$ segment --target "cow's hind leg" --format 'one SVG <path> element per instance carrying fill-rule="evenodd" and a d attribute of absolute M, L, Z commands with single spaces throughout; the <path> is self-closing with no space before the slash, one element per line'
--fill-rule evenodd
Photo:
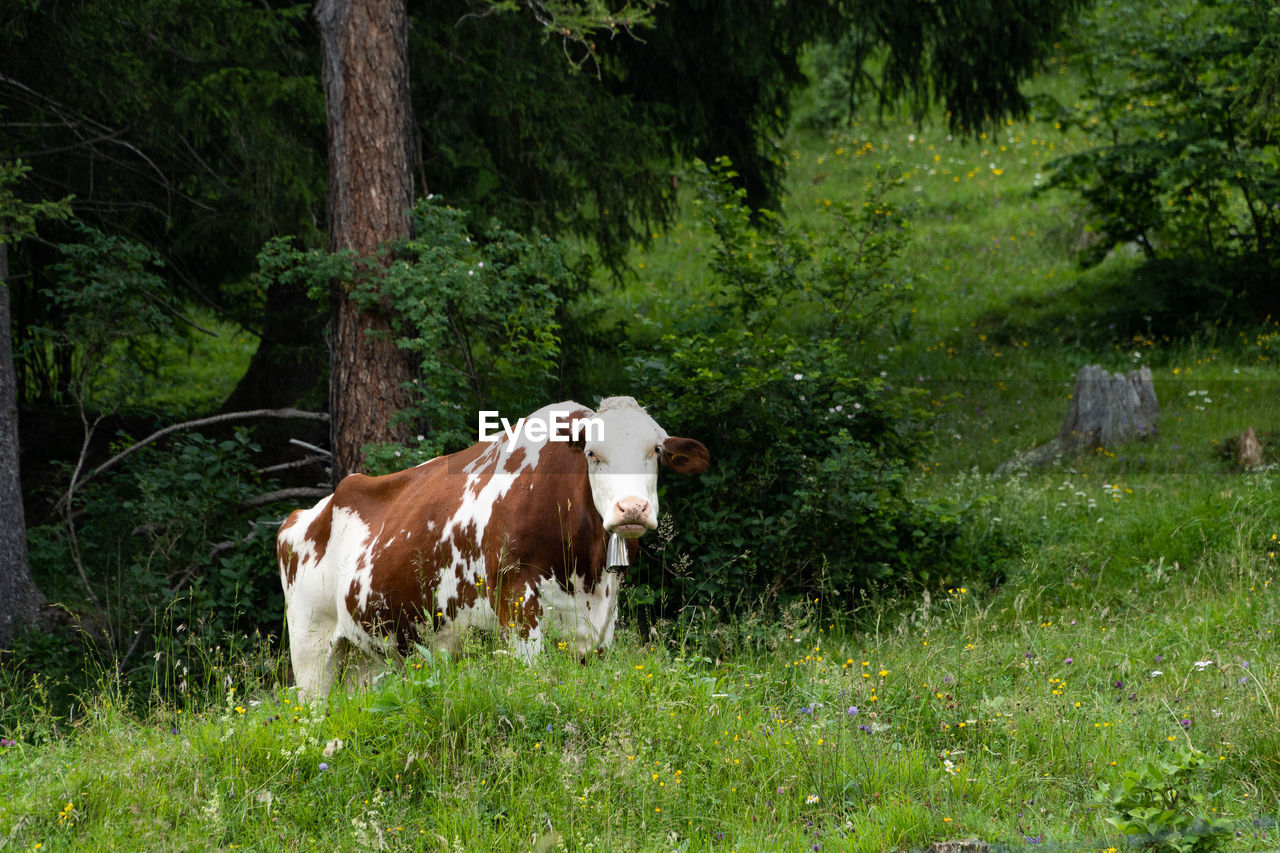
<path fill-rule="evenodd" d="M 334 684 L 341 661 L 342 653 L 345 642 L 336 637 L 332 625 L 327 625 L 309 618 L 311 614 L 297 612 L 291 609 L 287 620 L 293 669 L 300 700 L 304 702 L 325 698 Z"/>

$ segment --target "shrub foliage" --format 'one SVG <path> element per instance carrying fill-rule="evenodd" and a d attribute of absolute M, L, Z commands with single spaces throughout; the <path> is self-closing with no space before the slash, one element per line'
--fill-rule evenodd
<path fill-rule="evenodd" d="M 84 603 L 73 610 L 72 625 L 88 653 L 117 678 L 126 693 L 138 698 L 155 689 L 171 702 L 207 677 L 199 658 L 187 657 L 175 675 L 172 661 L 159 650 L 179 643 L 206 650 L 223 647 L 236 634 L 277 632 L 284 602 L 273 555 L 274 532 L 280 518 L 256 499 L 275 485 L 259 471 L 259 449 L 244 428 L 222 438 L 186 432 L 164 444 L 145 447 L 63 499 L 69 502 L 58 519 L 29 530 L 31 558 L 52 581 L 44 589 L 53 600 Z M 31 671 L 67 678 L 58 689 L 76 692 L 85 686 L 75 682 L 86 674 L 79 661 L 65 653 L 74 640 L 67 638 L 27 638 L 18 644 L 19 657 Z"/>
<path fill-rule="evenodd" d="M 1082 94 L 1070 105 L 1055 105 L 1059 123 L 1074 126 L 1094 136 L 1096 146 L 1057 160 L 1050 185 L 1073 189 L 1088 203 L 1096 237 L 1082 259 L 1088 264 L 1100 262 L 1115 245 L 1134 244 L 1147 258 L 1191 258 L 1217 265 L 1234 261 L 1273 270 L 1280 261 L 1280 150 L 1277 146 L 1274 73 L 1277 61 L 1276 9 L 1268 4 L 1183 2 L 1158 6 L 1114 2 L 1102 5 L 1083 21 L 1078 41 L 1085 82 Z"/>
<path fill-rule="evenodd" d="M 415 204 L 413 236 L 385 246 L 377 268 L 349 254 L 296 249 L 288 238 L 268 242 L 259 258 L 260 273 L 267 284 L 305 282 L 316 299 L 327 299 L 328 281 L 335 277 L 352 282 L 352 293 L 364 308 L 387 310 L 398 345 L 413 353 L 420 372 L 411 389 L 414 405 L 398 415 L 420 427 L 422 435 L 413 447 L 396 444 L 364 448 L 370 473 L 383 473 L 466 447 L 475 441 L 478 409 L 527 413 L 562 395 L 563 350 L 561 337 L 565 304 L 585 290 L 590 270 L 587 259 L 571 252 L 565 242 L 538 235 L 526 236 L 492 221 L 481 229 L 468 224 L 466 211 L 446 205 L 438 196 L 429 196 Z"/>
<path fill-rule="evenodd" d="M 727 161 L 703 168 L 696 211 L 714 237 L 706 287 L 700 288 L 682 326 L 664 335 L 630 366 L 631 386 L 643 390 L 662 422 L 707 443 L 714 468 L 693 482 L 671 479 L 666 488 L 679 520 L 661 560 L 635 571 L 641 601 L 656 601 L 663 611 L 689 603 L 744 604 L 815 591 L 844 596 L 873 583 L 938 583 L 947 573 L 968 571 L 963 560 L 942 560 L 942 550 L 960 534 L 956 519 L 909 497 L 906 487 L 907 464 L 926 424 L 911 391 L 869 368 L 857 339 L 887 322 L 905 285 L 889 271 L 906 238 L 906 218 L 887 198 L 899 181 L 882 172 L 860 201 L 830 207 L 831 224 L 820 237 L 805 233 L 772 211 L 751 211 Z"/>

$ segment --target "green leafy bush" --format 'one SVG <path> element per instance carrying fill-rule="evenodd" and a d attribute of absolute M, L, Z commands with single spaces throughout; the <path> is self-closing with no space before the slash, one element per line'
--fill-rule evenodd
<path fill-rule="evenodd" d="M 749 211 L 727 162 L 703 170 L 697 208 L 716 239 L 700 304 L 684 313 L 690 318 L 631 364 L 630 377 L 662 422 L 708 444 L 713 468 L 692 482 L 672 477 L 664 488 L 679 518 L 669 548 L 690 555 L 696 564 L 670 556 L 633 572 L 640 599 L 654 600 L 664 609 L 692 602 L 753 604 L 767 596 L 822 592 L 841 596 L 876 583 L 939 583 L 976 566 L 945 557 L 963 528 L 959 517 L 911 499 L 906 490 L 907 464 L 927 423 L 913 391 L 868 368 L 852 340 L 885 324 L 905 283 L 890 274 L 890 264 L 907 240 L 903 216 L 886 198 L 898 181 L 883 174 L 861 202 L 832 207 L 835 225 L 824 239 L 808 236 L 768 211 Z"/>
<path fill-rule="evenodd" d="M 1055 161 L 1049 187 L 1063 187 L 1078 193 L 1088 203 L 1092 236 L 1081 258 L 1087 265 L 1099 262 L 1114 247 L 1129 243 L 1148 258 L 1194 258 L 1221 265 L 1226 259 L 1234 269 L 1220 278 L 1224 291 L 1238 293 L 1250 284 L 1269 283 L 1280 260 L 1280 162 L 1272 69 L 1277 62 L 1276 9 L 1266 4 L 1180 2 L 1157 7 L 1114 2 L 1101 5 L 1083 21 L 1077 37 L 1086 83 L 1083 95 L 1071 104 L 1053 105 L 1059 123 L 1073 125 L 1094 136 L 1096 146 Z"/>
<path fill-rule="evenodd" d="M 415 206 L 414 235 L 390 247 L 394 259 L 380 277 L 364 279 L 352 293 L 367 305 L 389 304 L 398 345 L 418 355 L 422 373 L 413 390 L 418 404 L 401 415 L 425 425 L 426 438 L 420 452 L 428 457 L 475 442 L 477 410 L 531 412 L 553 399 L 559 377 L 561 301 L 585 282 L 584 270 L 571 263 L 564 244 L 545 237 L 527 237 L 493 223 L 483 230 L 469 231 L 465 213 L 429 196 Z M 404 468 L 403 458 L 390 468 Z"/>
<path fill-rule="evenodd" d="M 483 229 L 472 228 L 465 213 L 430 195 L 415 205 L 413 236 L 386 246 L 377 272 L 348 253 L 330 254 L 293 248 L 289 240 L 272 240 L 259 255 L 260 273 L 267 282 L 305 281 L 316 298 L 328 298 L 329 281 L 336 276 L 351 282 L 351 294 L 364 307 L 388 311 L 397 344 L 417 355 L 420 373 L 411 390 L 415 404 L 397 415 L 420 426 L 423 433 L 414 447 L 395 444 L 365 448 L 366 467 L 371 474 L 397 470 L 474 443 L 477 429 L 476 412 L 482 409 L 527 413 L 561 396 L 563 358 L 561 339 L 563 305 L 585 289 L 590 273 L 585 257 L 574 258 L 564 243 L 542 236 L 528 237 L 494 223 Z"/>
<path fill-rule="evenodd" d="M 60 520 L 29 530 L 30 560 L 49 599 L 63 603 L 89 654 L 140 697 L 149 688 L 194 684 L 201 680 L 199 661 L 188 660 L 186 675 L 174 679 L 156 644 L 191 643 L 208 650 L 227 642 L 227 637 L 279 625 L 283 612 L 283 598 L 274 557 L 274 534 L 280 518 L 256 499 L 275 486 L 257 471 L 256 446 L 245 429 L 238 429 L 231 437 L 218 439 L 191 432 L 174 438 L 165 447 L 147 446 L 133 453 L 114 468 L 86 482 Z M 47 660 L 36 666 L 43 644 L 30 644 L 33 671 L 60 671 Z"/>
<path fill-rule="evenodd" d="M 1115 784 L 1103 781 L 1095 792 L 1095 801 L 1113 812 L 1105 818 L 1135 845 L 1157 853 L 1206 853 L 1219 848 L 1232 833 L 1231 822 L 1225 819 L 1205 817 L 1202 798 L 1190 789 L 1192 778 L 1205 762 L 1204 754 L 1188 746 L 1182 746 L 1172 761 L 1142 760 L 1136 770 L 1122 772 Z"/>

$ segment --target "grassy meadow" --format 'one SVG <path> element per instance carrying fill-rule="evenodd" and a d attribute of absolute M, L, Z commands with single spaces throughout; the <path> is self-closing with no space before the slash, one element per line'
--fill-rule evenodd
<path fill-rule="evenodd" d="M 459 657 L 419 654 L 389 669 L 372 689 L 304 707 L 279 683 L 276 653 L 242 636 L 215 650 L 173 643 L 174 684 L 193 658 L 208 677 L 139 713 L 126 709 L 107 676 L 73 718 L 53 717 L 38 688 L 0 685 L 0 719 L 15 720 L 0 744 L 0 850 L 275 850 L 373 849 L 451 851 L 897 850 L 974 837 L 1008 849 L 1107 850 L 1124 848 L 1122 808 L 1095 793 L 1130 772 L 1158 796 L 1167 781 L 1179 791 L 1168 818 L 1207 849 L 1256 850 L 1280 848 L 1280 592 L 1275 585 L 1280 538 L 1275 448 L 1280 437 L 1277 321 L 1190 317 L 1134 273 L 1135 260 L 1122 252 L 1087 273 L 1077 269 L 1072 249 L 1088 236 L 1069 196 L 1037 192 L 1054 157 L 1085 142 L 1042 121 L 1010 122 L 976 140 L 950 136 L 942 125 L 884 117 L 829 132 L 799 129 L 778 147 L 790 170 L 786 214 L 818 230 L 824 206 L 857 198 L 877 165 L 904 175 L 893 202 L 909 211 L 913 235 L 896 274 L 908 294 L 897 323 L 876 342 L 875 362 L 894 381 L 916 385 L 936 419 L 911 483 L 914 494 L 963 506 L 1015 555 L 1000 558 L 1003 580 L 909 596 L 838 591 L 757 616 L 696 612 L 642 634 L 629 619 L 610 653 L 584 666 L 554 647 L 529 668 L 483 637 Z M 1162 409 L 1160 437 L 1018 477 L 991 479 L 997 464 L 1057 433 L 1077 369 L 1092 362 L 1112 370 L 1150 367 Z M 700 282 L 707 235 L 687 217 L 632 256 L 636 276 L 608 299 L 619 316 L 645 310 Z M 1235 469 L 1228 444 L 1250 425 L 1267 443 L 1271 470 L 1246 474 Z M 1178 775 L 1190 747 L 1204 763 Z M 1059 88 L 1055 67 L 1038 86 Z"/>

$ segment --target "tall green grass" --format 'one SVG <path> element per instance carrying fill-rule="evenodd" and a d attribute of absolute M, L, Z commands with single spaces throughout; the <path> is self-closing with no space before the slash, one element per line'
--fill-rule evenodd
<path fill-rule="evenodd" d="M 1266 517 L 1274 494 L 1222 518 L 1228 532 L 1212 557 L 1192 567 L 1165 562 L 1111 572 L 1101 559 L 1065 566 L 1053 552 L 1029 556 L 1022 572 L 996 591 L 958 588 L 910 601 L 864 601 L 818 600 L 795 606 L 776 621 L 708 619 L 671 627 L 647 641 L 627 629 L 615 650 L 587 665 L 554 650 L 527 668 L 495 644 L 477 638 L 459 658 L 419 653 L 380 676 L 375 689 L 300 707 L 288 689 L 227 686 L 216 705 L 190 711 L 159 703 L 144 717 L 124 713 L 107 690 L 96 696 L 71 732 L 33 744 L 21 728 L 0 757 L 0 832 L 20 849 L 335 849 L 348 846 L 441 850 L 891 849 L 962 836 L 1063 849 L 1103 849 L 1118 842 L 1090 795 L 1099 782 L 1189 742 L 1213 760 L 1196 785 L 1207 811 L 1232 821 L 1235 849 L 1258 849 L 1272 841 L 1280 781 L 1274 566 Z M 1023 484 L 992 511 L 1032 513 L 1057 498 L 1051 489 Z"/>

